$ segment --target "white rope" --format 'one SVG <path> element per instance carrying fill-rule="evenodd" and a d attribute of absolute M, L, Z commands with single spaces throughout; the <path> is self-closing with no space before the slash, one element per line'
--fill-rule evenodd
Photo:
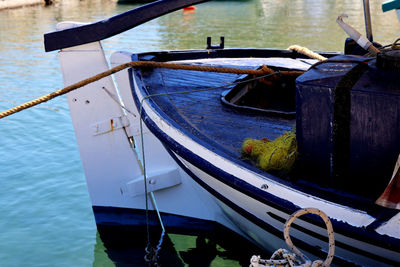
<path fill-rule="evenodd" d="M 288 218 L 285 224 L 284 229 L 284 238 L 286 243 L 289 248 L 293 253 L 281 248 L 274 252 L 269 260 L 261 259 L 261 257 L 255 255 L 251 257 L 250 263 L 250 267 L 268 267 L 272 266 L 309 267 L 326 266 L 330 266 L 334 256 L 335 246 L 335 241 L 333 228 L 331 222 L 329 218 L 325 213 L 318 209 L 312 208 L 305 208 L 297 211 Z M 290 228 L 295 219 L 305 214 L 314 214 L 318 215 L 322 218 L 326 225 L 329 239 L 329 248 L 328 255 L 325 261 L 319 260 L 312 261 L 307 258 L 300 250 L 295 247 L 290 237 Z"/>
<path fill-rule="evenodd" d="M 297 45 L 293 45 L 287 48 L 287 50 L 290 50 L 295 51 L 302 54 L 306 55 L 311 58 L 316 59 L 320 61 L 328 60 L 327 59 L 327 58 L 317 53 L 312 51 L 309 49 L 308 48 Z"/>

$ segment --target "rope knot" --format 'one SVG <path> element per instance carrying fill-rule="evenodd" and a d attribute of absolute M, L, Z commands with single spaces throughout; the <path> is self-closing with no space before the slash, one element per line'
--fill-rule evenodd
<path fill-rule="evenodd" d="M 275 251 L 269 260 L 261 259 L 260 256 L 253 256 L 250 261 L 250 267 L 270 267 L 279 265 L 286 267 L 301 267 L 309 267 L 330 266 L 334 256 L 335 243 L 333 230 L 332 225 L 329 218 L 325 213 L 320 210 L 313 208 L 305 208 L 299 210 L 293 214 L 289 217 L 285 224 L 284 231 L 284 238 L 288 247 L 295 253 L 291 253 L 285 249 L 281 248 Z M 293 245 L 289 235 L 290 227 L 294 220 L 304 214 L 315 214 L 321 217 L 325 223 L 327 228 L 329 240 L 329 251 L 327 257 L 325 261 L 318 260 L 312 261 L 308 259 L 306 255 L 305 255 Z"/>
<path fill-rule="evenodd" d="M 262 65 L 261 69 L 260 69 L 263 73 L 264 74 L 269 74 L 274 72 L 275 71 L 265 65 Z"/>

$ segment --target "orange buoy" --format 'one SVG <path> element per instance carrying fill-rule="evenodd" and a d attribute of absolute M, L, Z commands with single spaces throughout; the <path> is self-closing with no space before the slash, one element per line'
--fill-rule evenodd
<path fill-rule="evenodd" d="M 190 6 L 183 8 L 183 10 L 194 10 L 197 8 L 194 6 Z"/>

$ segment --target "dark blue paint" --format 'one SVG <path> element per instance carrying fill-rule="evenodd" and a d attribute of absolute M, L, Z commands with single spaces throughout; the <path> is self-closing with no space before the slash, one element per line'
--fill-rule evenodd
<path fill-rule="evenodd" d="M 133 227 L 140 227 L 146 225 L 145 210 L 97 206 L 93 206 L 93 210 L 96 222 L 97 225 L 106 226 L 115 226 L 126 227 L 124 226 Z M 199 219 L 164 213 L 160 213 L 164 224 L 168 229 L 170 231 L 178 232 L 184 234 L 190 234 L 201 231 L 213 231 L 217 227 L 215 222 L 203 220 Z M 160 227 L 159 221 L 157 215 L 154 211 L 149 211 L 149 226 L 154 227 Z"/>

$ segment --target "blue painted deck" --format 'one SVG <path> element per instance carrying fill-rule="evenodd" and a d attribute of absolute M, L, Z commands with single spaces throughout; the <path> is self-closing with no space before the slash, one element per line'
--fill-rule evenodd
<path fill-rule="evenodd" d="M 245 112 L 222 104 L 221 99 L 222 92 L 231 89 L 233 85 L 207 91 L 185 93 L 187 91 L 198 90 L 216 87 L 232 83 L 243 76 L 235 74 L 227 74 L 177 70 L 157 69 L 145 74 L 149 94 L 155 94 L 183 92 L 182 94 L 177 94 L 152 97 L 157 102 L 162 111 L 178 123 L 183 128 L 215 149 L 236 158 L 241 158 L 241 146 L 244 139 L 249 138 L 261 138 L 266 137 L 272 139 L 295 127 L 295 119 L 285 119 L 267 116 L 263 114 Z M 263 64 L 262 58 L 256 61 L 250 58 L 243 61 L 223 59 L 224 60 L 185 61 L 184 63 L 193 63 L 197 65 L 207 65 L 255 69 Z"/>

